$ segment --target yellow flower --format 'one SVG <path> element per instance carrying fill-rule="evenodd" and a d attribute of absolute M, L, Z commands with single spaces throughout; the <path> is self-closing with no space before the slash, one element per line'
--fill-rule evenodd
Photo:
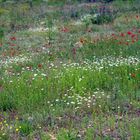
<path fill-rule="evenodd" d="M 5 128 L 2 126 L 1 129 L 2 130 Z"/>
<path fill-rule="evenodd" d="M 16 128 L 16 132 L 20 131 L 18 130 L 20 129 Z"/>
<path fill-rule="evenodd" d="M 16 120 L 18 120 L 18 117 L 16 117 Z"/>

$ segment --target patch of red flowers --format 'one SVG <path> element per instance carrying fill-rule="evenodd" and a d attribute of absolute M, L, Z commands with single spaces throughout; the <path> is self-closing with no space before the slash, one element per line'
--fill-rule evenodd
<path fill-rule="evenodd" d="M 121 37 L 125 37 L 125 34 L 123 33 L 120 34 Z"/>
<path fill-rule="evenodd" d="M 114 40 L 117 40 L 118 38 L 118 36 L 116 34 L 112 33 L 112 35 L 111 35 Z"/>
<path fill-rule="evenodd" d="M 140 16 L 136 15 L 136 19 L 139 19 L 139 17 Z"/>
<path fill-rule="evenodd" d="M 38 68 L 42 69 L 40 68 L 42 68 L 42 64 L 38 64 Z"/>
<path fill-rule="evenodd" d="M 12 41 L 16 41 L 16 37 L 10 37 L 11 42 Z"/>
<path fill-rule="evenodd" d="M 130 31 L 128 31 L 127 34 L 130 35 L 133 33 Z"/>
<path fill-rule="evenodd" d="M 134 34 L 131 35 L 132 39 L 133 38 L 137 36 Z"/>
<path fill-rule="evenodd" d="M 131 78 L 136 78 L 136 74 L 135 73 L 131 73 Z"/>
<path fill-rule="evenodd" d="M 113 39 L 116 40 L 117 40 L 117 44 L 120 45 L 127 45 L 128 47 L 129 44 L 133 44 L 137 42 L 138 42 L 139 38 L 138 32 L 139 33 L 140 33 L 140 29 L 138 29 L 135 27 L 133 27 L 133 30 L 128 31 L 125 33 L 121 32 L 123 33 L 119 33 L 119 35 L 112 34 Z M 126 36 L 127 34 L 128 36 L 129 37 Z"/>

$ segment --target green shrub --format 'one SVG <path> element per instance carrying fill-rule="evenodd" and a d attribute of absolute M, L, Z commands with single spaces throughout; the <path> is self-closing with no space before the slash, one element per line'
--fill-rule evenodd
<path fill-rule="evenodd" d="M 48 0 L 48 4 L 53 5 L 62 5 L 66 3 L 66 0 Z"/>
<path fill-rule="evenodd" d="M 91 18 L 92 24 L 100 24 L 109 23 L 113 21 L 114 20 L 114 16 L 113 16 L 110 14 L 97 14 Z"/>
<path fill-rule="evenodd" d="M 3 111 L 13 110 L 16 109 L 16 102 L 15 104 L 14 99 L 11 95 L 10 97 L 7 93 L 2 93 L 0 99 L 0 110 Z"/>
<path fill-rule="evenodd" d="M 69 130 L 61 129 L 58 134 L 57 139 L 58 140 L 74 140 L 78 139 L 75 133 L 71 132 L 67 131 Z"/>
<path fill-rule="evenodd" d="M 26 136 L 30 134 L 33 130 L 33 128 L 30 122 L 26 121 L 22 121 L 24 122 L 21 122 L 20 126 L 21 128 L 20 129 L 20 133 L 22 136 Z"/>
<path fill-rule="evenodd" d="M 4 30 L 1 26 L 0 29 L 0 41 L 1 41 L 1 40 L 4 36 Z M 1 42 L 0 42 L 0 43 L 1 43 Z"/>

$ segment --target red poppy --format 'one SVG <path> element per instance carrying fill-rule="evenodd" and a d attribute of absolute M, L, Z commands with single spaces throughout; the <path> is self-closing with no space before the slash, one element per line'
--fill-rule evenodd
<path fill-rule="evenodd" d="M 136 15 L 136 19 L 139 19 L 139 17 L 140 16 Z"/>
<path fill-rule="evenodd" d="M 42 69 L 40 68 L 42 68 L 42 64 L 38 64 L 38 68 Z"/>
<path fill-rule="evenodd" d="M 133 33 L 130 31 L 128 31 L 127 34 L 130 35 Z"/>
<path fill-rule="evenodd" d="M 132 39 L 133 38 L 137 36 L 134 34 L 131 35 Z"/>
<path fill-rule="evenodd" d="M 121 33 L 120 36 L 123 37 L 126 35 L 123 33 Z"/>
<path fill-rule="evenodd" d="M 10 37 L 11 42 L 12 41 L 16 41 L 16 37 Z"/>
<path fill-rule="evenodd" d="M 140 29 L 139 28 L 138 33 L 140 33 Z"/>
<path fill-rule="evenodd" d="M 136 77 L 136 74 L 135 73 L 131 73 L 131 77 L 134 78 Z"/>

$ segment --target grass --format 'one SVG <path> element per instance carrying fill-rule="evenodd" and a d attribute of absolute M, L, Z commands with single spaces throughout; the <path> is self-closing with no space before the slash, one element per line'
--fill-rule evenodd
<path fill-rule="evenodd" d="M 140 68 L 140 16 L 137 3 L 122 2 L 121 6 L 116 1 L 108 5 L 104 5 L 116 12 L 115 20 L 99 24 L 93 24 L 91 19 L 95 16 L 94 9 L 96 12 L 98 6 L 102 7 L 102 3 L 95 3 L 91 4 L 85 3 L 79 4 L 63 5 L 63 7 L 59 5 L 47 6 L 42 4 L 33 6 L 29 11 L 27 4 L 20 4 L 25 12 L 25 14 L 16 12 L 12 15 L 4 18 L 4 12 L 0 17 L 5 19 L 6 23 L 4 33 L 4 37 L 0 46 L 0 135 L 0 139 L 5 140 L 27 139 L 54 140 L 99 140 L 126 139 L 139 140 L 140 122 Z M 0 11 L 10 10 L 13 5 L 9 4 L 3 7 Z M 10 22 L 11 18 L 17 20 L 12 20 L 15 26 L 14 28 L 10 29 Z M 43 15 L 38 15 L 40 10 L 44 10 Z M 78 6 L 78 11 L 71 10 Z M 14 10 L 19 11 L 19 5 Z M 16 17 L 18 16 L 22 17 L 22 21 Z M 122 5 L 127 4 L 127 9 Z M 19 29 L 16 27 L 20 24 Z M 52 10 L 56 7 L 56 11 Z M 48 7 L 46 12 L 45 7 Z M 28 27 L 24 28 L 25 24 Z"/>

